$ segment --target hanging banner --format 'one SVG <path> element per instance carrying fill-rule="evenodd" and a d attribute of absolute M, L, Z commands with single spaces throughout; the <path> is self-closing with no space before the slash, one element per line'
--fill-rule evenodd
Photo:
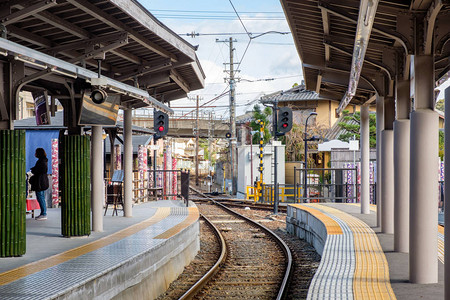
<path fill-rule="evenodd" d="M 172 172 L 173 176 L 172 183 L 172 194 L 176 195 L 174 197 L 173 195 L 173 200 L 176 200 L 177 198 L 177 172 Z M 175 158 L 173 158 L 172 161 L 172 170 L 176 170 L 177 163 L 177 159 Z"/>
<path fill-rule="evenodd" d="M 46 90 L 41 92 L 36 92 L 32 93 L 32 96 L 34 100 L 35 106 L 36 125 L 50 125 L 50 115 L 48 103 L 48 98 Z"/>
<path fill-rule="evenodd" d="M 115 153 L 114 164 L 114 170 L 121 170 L 122 160 L 121 162 L 122 154 L 121 145 L 115 145 L 114 148 L 115 146 L 114 155 Z"/>
<path fill-rule="evenodd" d="M 51 144 L 51 153 L 52 175 L 52 206 L 54 207 L 58 205 L 59 203 L 59 170 L 58 149 L 58 139 L 52 139 Z"/>
<path fill-rule="evenodd" d="M 163 172 L 163 199 L 165 199 L 165 194 L 166 196 L 168 192 L 167 187 L 167 173 L 165 172 Z M 164 149 L 163 158 L 163 170 L 167 170 L 167 148 Z"/>

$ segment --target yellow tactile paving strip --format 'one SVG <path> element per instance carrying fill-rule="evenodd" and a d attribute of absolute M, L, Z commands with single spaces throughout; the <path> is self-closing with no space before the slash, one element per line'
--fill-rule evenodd
<path fill-rule="evenodd" d="M 172 227 L 158 236 L 154 237 L 154 239 L 167 239 L 173 236 L 198 220 L 199 216 L 199 212 L 197 207 L 189 207 L 188 209 L 188 213 L 189 213 L 185 220 L 180 223 L 179 224 Z"/>
<path fill-rule="evenodd" d="M 348 214 L 337 209 L 318 204 L 314 205 L 310 204 L 311 206 L 315 207 L 340 219 L 348 225 L 352 231 L 354 239 L 355 255 L 355 271 L 353 281 L 353 287 L 354 299 L 396 299 L 390 283 L 389 270 L 388 264 L 382 248 L 374 231 L 364 222 Z"/>
<path fill-rule="evenodd" d="M 42 260 L 37 261 L 0 274 L 0 285 L 4 285 L 24 277 L 49 268 L 72 259 L 93 251 L 111 244 L 129 236 L 158 222 L 170 215 L 170 208 L 167 207 L 163 208 L 158 208 L 154 215 L 150 218 L 146 220 L 110 235 L 95 241 L 67 251 Z"/>
<path fill-rule="evenodd" d="M 327 234 L 332 235 L 339 234 L 343 234 L 342 229 L 337 222 L 319 210 L 313 208 L 305 205 L 299 204 L 292 204 L 291 206 L 301 209 L 308 212 L 314 216 L 322 222 L 325 226 L 327 230 Z"/>

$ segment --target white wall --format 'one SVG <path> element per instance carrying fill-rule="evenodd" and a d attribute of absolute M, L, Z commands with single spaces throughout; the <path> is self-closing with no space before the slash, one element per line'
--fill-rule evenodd
<path fill-rule="evenodd" d="M 251 178 L 251 160 L 249 155 L 251 146 L 249 145 L 238 146 L 238 162 L 237 195 L 238 198 L 244 198 L 246 193 L 246 186 L 253 185 L 253 183 L 259 175 L 259 145 L 253 145 L 252 149 L 253 155 L 253 178 Z M 267 145 L 264 147 L 263 164 L 264 164 L 263 179 L 264 183 L 269 184 L 274 184 L 273 171 L 273 145 Z M 279 184 L 285 184 L 285 145 L 276 146 L 277 151 L 278 169 L 277 178 Z"/>

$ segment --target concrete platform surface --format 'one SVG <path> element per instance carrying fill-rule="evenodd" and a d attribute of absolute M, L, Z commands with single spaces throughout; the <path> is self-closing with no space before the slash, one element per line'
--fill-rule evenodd
<path fill-rule="evenodd" d="M 380 228 L 376 226 L 376 211 L 372 208 L 370 214 L 366 215 L 360 214 L 360 209 L 359 205 L 352 204 L 330 203 L 321 203 L 323 204 L 343 211 L 363 221 L 371 227 L 377 235 L 389 265 L 389 270 L 391 285 L 397 298 L 401 300 L 408 300 L 425 299 L 429 300 L 440 299 L 444 299 L 444 264 L 439 260 L 439 275 L 439 282 L 435 284 L 413 284 L 409 282 L 409 254 L 394 252 L 394 243 L 392 234 L 385 234 L 380 232 Z"/>
<path fill-rule="evenodd" d="M 60 209 L 48 209 L 47 213 L 48 219 L 40 221 L 32 219 L 31 215 L 27 215 L 27 253 L 21 257 L 0 258 L 0 299 L 110 299 L 114 297 L 143 299 L 156 297 L 167 288 L 168 284 L 177 277 L 196 254 L 199 248 L 199 238 L 198 211 L 195 206 L 187 208 L 182 201 L 161 200 L 133 206 L 133 217 L 125 218 L 119 210 L 119 216 L 112 216 L 112 210 L 108 210 L 107 214 L 104 218 L 104 232 L 93 232 L 90 236 L 65 238 L 61 236 Z"/>

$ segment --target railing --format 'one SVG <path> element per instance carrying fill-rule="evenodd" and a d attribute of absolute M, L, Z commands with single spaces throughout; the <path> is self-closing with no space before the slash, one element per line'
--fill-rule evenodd
<path fill-rule="evenodd" d="M 295 203 L 310 202 L 344 202 L 351 203 L 360 202 L 360 185 L 357 180 L 358 168 L 336 168 L 322 169 L 315 168 L 311 169 L 307 169 L 306 184 L 306 189 L 307 193 L 305 193 L 305 169 L 294 169 L 294 184 L 277 184 L 279 198 L 279 202 Z M 261 197 L 258 196 L 258 192 L 256 188 L 252 186 L 247 186 L 247 199 L 252 199 L 259 202 L 273 203 L 274 199 L 274 192 L 275 186 L 272 184 L 263 184 L 261 192 Z M 376 204 L 376 183 L 370 184 L 370 203 Z"/>

